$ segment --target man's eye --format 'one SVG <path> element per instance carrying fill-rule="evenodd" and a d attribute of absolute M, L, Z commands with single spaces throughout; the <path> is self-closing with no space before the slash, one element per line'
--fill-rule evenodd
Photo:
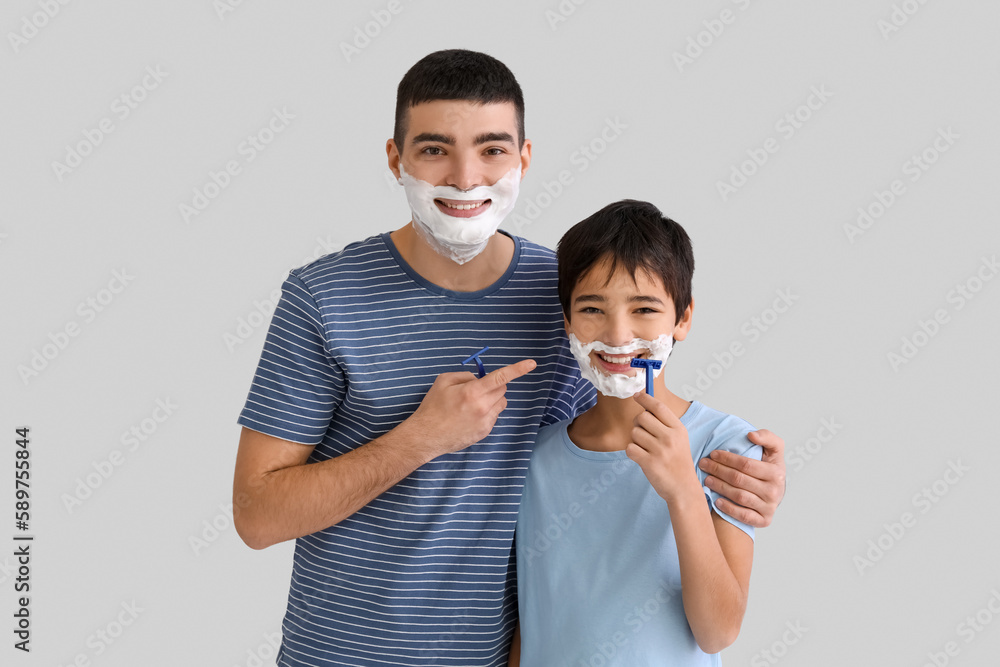
<path fill-rule="evenodd" d="M 498 156 L 503 155 L 507 152 L 501 148 L 494 147 L 486 150 L 486 154 L 493 156 Z"/>
<path fill-rule="evenodd" d="M 428 155 L 442 155 L 444 154 L 440 147 L 434 146 L 429 146 L 422 149 L 421 152 Z"/>

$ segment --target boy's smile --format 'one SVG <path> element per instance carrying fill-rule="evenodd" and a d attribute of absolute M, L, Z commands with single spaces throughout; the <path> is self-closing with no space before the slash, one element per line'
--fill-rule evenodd
<path fill-rule="evenodd" d="M 577 281 L 570 299 L 570 316 L 566 322 L 567 334 L 573 334 L 583 346 L 599 343 L 589 354 L 590 363 L 594 369 L 608 375 L 620 374 L 634 377 L 640 370 L 630 366 L 632 358 L 648 358 L 651 349 L 643 341 L 655 341 L 664 335 L 676 340 L 684 340 L 690 325 L 690 306 L 680 324 L 675 321 L 675 310 L 672 298 L 666 291 L 660 278 L 640 269 L 633 278 L 624 268 L 618 267 L 609 276 L 610 262 L 606 259 L 600 261 Z"/>

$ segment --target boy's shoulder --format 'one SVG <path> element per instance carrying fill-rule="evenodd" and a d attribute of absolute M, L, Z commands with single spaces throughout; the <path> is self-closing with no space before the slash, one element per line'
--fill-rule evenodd
<path fill-rule="evenodd" d="M 704 455 L 713 450 L 721 448 L 751 456 L 756 452 L 756 458 L 760 458 L 761 452 L 760 447 L 751 443 L 745 436 L 756 429 L 751 423 L 737 416 L 723 412 L 694 400 L 681 420 L 688 432 L 692 451 Z"/>

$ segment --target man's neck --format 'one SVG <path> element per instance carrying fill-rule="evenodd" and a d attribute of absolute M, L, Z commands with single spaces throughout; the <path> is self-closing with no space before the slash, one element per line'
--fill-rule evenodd
<path fill-rule="evenodd" d="M 464 264 L 459 264 L 443 256 L 433 249 L 416 231 L 411 223 L 390 233 L 390 238 L 405 262 L 422 277 L 432 283 L 448 290 L 460 292 L 474 292 L 487 288 L 501 278 L 507 270 L 513 260 L 515 245 L 511 238 L 498 232 L 493 235 L 482 252 Z"/>
<path fill-rule="evenodd" d="M 569 425 L 568 433 L 571 441 L 581 449 L 596 451 L 613 451 L 624 450 L 631 441 L 631 433 L 635 418 L 645 410 L 633 398 L 621 399 L 598 394 L 597 402 L 591 409 L 580 415 Z M 667 390 L 663 383 L 662 376 L 655 382 L 654 397 L 673 411 L 679 419 L 690 406 L 690 402 L 684 400 Z"/>

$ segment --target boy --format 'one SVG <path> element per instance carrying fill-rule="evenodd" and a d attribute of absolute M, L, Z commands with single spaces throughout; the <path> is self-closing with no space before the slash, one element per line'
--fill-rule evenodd
<path fill-rule="evenodd" d="M 599 391 L 596 405 L 576 418 L 540 429 L 530 463 L 517 524 L 517 557 L 520 627 L 510 661 L 523 667 L 559 665 L 719 665 L 718 652 L 735 641 L 746 608 L 755 529 L 721 513 L 714 503 L 718 496 L 701 485 L 705 476 L 694 464 L 717 448 L 760 459 L 762 449 L 745 438 L 754 428 L 742 420 L 682 399 L 666 389 L 661 372 L 652 380 L 653 396 L 645 394 L 648 369 L 632 367 L 632 359 L 665 362 L 675 341 L 685 340 L 692 323 L 691 279 L 695 263 L 686 231 L 649 203 L 627 200 L 609 205 L 569 230 L 558 245 L 559 295 L 572 350 L 584 374 Z"/>

